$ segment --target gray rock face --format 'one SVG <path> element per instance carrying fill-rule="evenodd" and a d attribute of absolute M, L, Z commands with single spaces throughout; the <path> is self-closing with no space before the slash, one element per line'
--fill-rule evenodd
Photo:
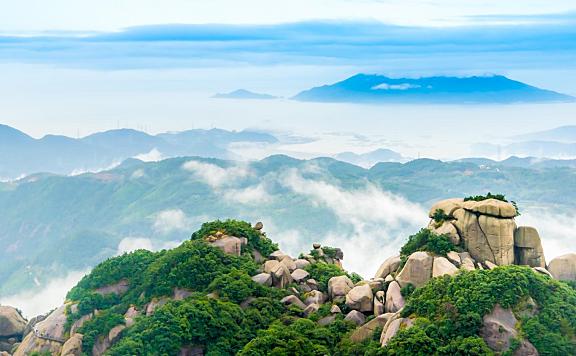
<path fill-rule="evenodd" d="M 460 237 L 456 228 L 450 221 L 444 221 L 438 226 L 436 222 L 433 220 L 429 223 L 428 229 L 435 233 L 439 235 L 444 235 L 448 236 L 451 242 L 455 245 L 459 245 L 461 241 Z"/>
<path fill-rule="evenodd" d="M 307 306 L 297 297 L 293 295 L 291 295 L 284 297 L 281 301 L 281 303 L 285 305 L 290 305 L 295 306 L 303 310 L 306 309 Z"/>
<path fill-rule="evenodd" d="M 79 334 L 73 334 L 64 344 L 62 348 L 61 355 L 62 356 L 78 356 L 82 355 L 82 345 L 83 335 Z"/>
<path fill-rule="evenodd" d="M 366 319 L 365 315 L 357 310 L 353 310 L 347 314 L 344 319 L 345 320 L 354 322 L 355 324 L 359 326 L 364 324 Z"/>
<path fill-rule="evenodd" d="M 405 303 L 403 296 L 401 294 L 401 289 L 399 284 L 395 281 L 390 283 L 386 292 L 385 303 L 385 311 L 388 313 L 395 313 L 404 307 Z"/>
<path fill-rule="evenodd" d="M 515 327 L 517 320 L 511 310 L 507 309 L 504 309 L 497 304 L 492 311 L 492 312 L 484 316 L 483 321 L 483 325 L 480 331 L 480 335 L 491 349 L 497 352 L 503 352 L 509 349 L 511 344 L 511 340 L 517 336 L 517 332 Z"/>
<path fill-rule="evenodd" d="M 357 286 L 351 289 L 346 296 L 346 304 L 349 308 L 363 312 L 369 312 L 373 310 L 373 295 L 372 290 L 368 284 Z"/>
<path fill-rule="evenodd" d="M 310 274 L 306 271 L 302 269 L 295 269 L 291 274 L 292 279 L 297 283 L 300 283 L 308 279 L 309 275 Z"/>
<path fill-rule="evenodd" d="M 382 314 L 371 320 L 362 326 L 358 328 L 350 335 L 350 339 L 352 342 L 359 343 L 371 337 L 377 328 L 386 326 L 385 325 L 389 319 L 393 314 L 389 313 L 390 314 Z"/>
<path fill-rule="evenodd" d="M 129 283 L 128 280 L 124 279 L 122 280 L 121 280 L 116 283 L 98 288 L 94 290 L 94 292 L 102 295 L 111 294 L 121 295 L 128 291 L 129 287 Z"/>
<path fill-rule="evenodd" d="M 376 273 L 374 278 L 384 278 L 393 272 L 396 272 L 400 264 L 401 260 L 400 261 L 400 256 L 392 256 L 394 257 L 390 257 L 383 262 Z"/>
<path fill-rule="evenodd" d="M 449 260 L 443 257 L 435 257 L 434 260 L 433 264 L 432 277 L 439 277 L 447 274 L 448 275 L 453 275 L 458 272 L 458 268 L 452 264 Z"/>
<path fill-rule="evenodd" d="M 555 279 L 569 281 L 576 281 L 576 253 L 572 253 L 564 255 L 555 258 L 549 263 L 548 270 L 552 275 Z"/>
<path fill-rule="evenodd" d="M 514 234 L 515 258 L 515 263 L 519 265 L 527 265 L 533 267 L 545 267 L 546 263 L 543 249 L 541 244 L 541 240 L 537 230 L 532 227 L 521 226 L 517 228 Z"/>
<path fill-rule="evenodd" d="M 261 285 L 264 285 L 270 287 L 272 284 L 272 276 L 268 273 L 261 273 L 252 277 L 252 280 L 257 283 Z"/>
<path fill-rule="evenodd" d="M 333 277 L 328 281 L 328 294 L 331 299 L 340 298 L 338 297 L 344 298 L 347 294 L 354 286 L 353 282 L 346 276 L 339 276 Z"/>
<path fill-rule="evenodd" d="M 244 244 L 244 240 L 237 237 L 231 236 L 224 236 L 210 243 L 220 249 L 225 253 L 230 255 L 239 256 L 241 255 L 241 249 Z"/>
<path fill-rule="evenodd" d="M 21 337 L 25 330 L 27 323 L 25 319 L 21 315 L 15 308 L 8 306 L 0 306 L 0 338 L 7 338 L 15 336 Z"/>
<path fill-rule="evenodd" d="M 410 255 L 406 263 L 401 271 L 396 278 L 399 284 L 403 287 L 409 284 L 413 285 L 416 287 L 421 287 L 432 278 L 432 270 L 434 258 L 426 252 L 418 251 Z"/>

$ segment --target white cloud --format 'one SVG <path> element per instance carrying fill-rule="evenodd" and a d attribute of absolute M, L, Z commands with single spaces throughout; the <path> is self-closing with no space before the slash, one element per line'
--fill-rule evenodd
<path fill-rule="evenodd" d="M 133 157 L 144 162 L 157 162 L 165 158 L 163 154 L 158 150 L 158 149 L 154 148 L 152 150 L 146 153 L 140 154 Z"/>
<path fill-rule="evenodd" d="M 342 220 L 350 223 L 358 227 L 368 222 L 373 223 L 381 223 L 391 227 L 397 227 L 405 223 L 410 223 L 416 221 L 422 221 L 422 217 L 427 218 L 425 210 L 420 206 L 405 199 L 400 196 L 384 191 L 372 184 L 367 183 L 363 189 L 347 190 L 320 180 L 305 179 L 297 170 L 291 170 L 285 177 L 283 181 L 284 185 L 297 193 L 307 196 L 317 203 L 329 208 Z"/>
<path fill-rule="evenodd" d="M 382 83 L 371 88 L 374 90 L 397 90 L 402 91 L 410 89 L 416 89 L 421 87 L 420 85 L 416 85 L 407 83 L 395 84 Z"/>
<path fill-rule="evenodd" d="M 0 300 L 0 304 L 13 306 L 21 310 L 26 318 L 31 318 L 38 315 L 44 314 L 60 306 L 64 302 L 67 292 L 78 283 L 78 281 L 88 272 L 84 271 L 75 271 L 62 278 L 57 278 L 47 283 L 45 287 L 41 290 L 27 291 L 11 296 L 4 297 Z"/>
<path fill-rule="evenodd" d="M 160 212 L 155 216 L 155 220 L 153 226 L 155 231 L 160 233 L 165 234 L 175 231 L 180 231 L 187 230 L 190 226 L 189 220 L 184 212 L 180 209 L 172 209 L 166 210 Z"/>
<path fill-rule="evenodd" d="M 183 169 L 191 172 L 198 178 L 213 188 L 217 188 L 238 183 L 239 179 L 250 176 L 252 173 L 248 167 L 243 165 L 237 165 L 225 168 L 213 164 L 196 161 L 189 161 L 183 164 Z"/>
<path fill-rule="evenodd" d="M 132 179 L 136 180 L 141 178 L 145 176 L 145 171 L 142 169 L 138 169 L 132 173 L 131 178 Z"/>
<path fill-rule="evenodd" d="M 268 203 L 272 200 L 272 196 L 268 192 L 264 184 L 257 184 L 259 185 L 250 186 L 244 189 L 233 189 L 225 191 L 224 195 L 225 199 L 247 205 L 254 205 L 259 204 Z"/>

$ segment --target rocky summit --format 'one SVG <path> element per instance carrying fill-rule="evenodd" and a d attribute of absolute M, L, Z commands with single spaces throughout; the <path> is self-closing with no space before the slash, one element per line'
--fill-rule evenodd
<path fill-rule="evenodd" d="M 295 257 L 281 251 L 266 234 L 262 222 L 254 225 L 234 220 L 207 222 L 187 241 L 175 249 L 153 252 L 141 250 L 110 259 L 97 266 L 70 291 L 64 304 L 48 314 L 26 321 L 15 308 L 0 306 L 0 352 L 4 355 L 52 354 L 57 355 L 365 355 L 575 355 L 576 348 L 576 253 L 560 256 L 546 263 L 540 235 L 535 227 L 516 226 L 517 206 L 502 195 L 482 196 L 443 200 L 431 206 L 429 225 L 408 238 L 397 256 L 382 256 L 382 263 L 372 278 L 366 279 L 343 269 L 344 252 L 340 249 L 315 243 L 310 251 Z"/>

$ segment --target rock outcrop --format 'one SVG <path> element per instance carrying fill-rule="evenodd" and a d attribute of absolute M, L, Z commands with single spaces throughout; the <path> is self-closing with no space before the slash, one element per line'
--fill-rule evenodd
<path fill-rule="evenodd" d="M 572 281 L 576 281 L 576 253 L 570 253 L 557 257 L 550 261 L 548 268 L 548 270 L 552 275 L 555 278 L 559 280 Z"/>
<path fill-rule="evenodd" d="M 527 265 L 533 267 L 546 267 L 546 263 L 540 237 L 537 230 L 532 227 L 522 226 L 517 228 L 514 234 L 515 260 L 517 265 Z"/>
<path fill-rule="evenodd" d="M 432 271 L 434 259 L 428 252 L 416 252 L 410 255 L 404 266 L 396 278 L 401 287 L 411 284 L 417 287 L 422 286 L 432 278 Z"/>

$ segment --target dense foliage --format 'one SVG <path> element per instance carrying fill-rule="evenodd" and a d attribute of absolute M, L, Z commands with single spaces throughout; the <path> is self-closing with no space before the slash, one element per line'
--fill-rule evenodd
<path fill-rule="evenodd" d="M 229 220 L 223 221 L 217 220 L 212 222 L 204 223 L 198 231 L 192 234 L 192 240 L 202 239 L 220 232 L 226 235 L 240 237 L 244 237 L 248 239 L 248 248 L 257 250 L 264 255 L 268 255 L 277 250 L 278 250 L 278 245 L 274 243 L 262 233 L 254 228 L 247 222 L 235 220 Z"/>
<path fill-rule="evenodd" d="M 402 261 L 405 262 L 412 253 L 419 251 L 427 251 L 444 257 L 447 253 L 456 249 L 455 245 L 450 240 L 448 236 L 444 235 L 439 235 L 426 228 L 422 228 L 418 233 L 411 235 L 405 245 L 401 248 L 400 253 Z"/>
<path fill-rule="evenodd" d="M 523 333 L 542 355 L 561 355 L 576 354 L 576 341 L 574 337 L 576 330 L 576 292 L 565 284 L 535 273 L 529 267 L 507 266 L 489 270 L 479 270 L 460 273 L 453 277 L 447 276 L 433 279 L 424 286 L 414 291 L 402 313 L 403 317 L 414 316 L 421 318 L 413 327 L 399 333 L 387 348 L 390 355 L 401 355 L 397 349 L 414 351 L 417 344 L 422 340 L 426 340 L 426 354 L 444 354 L 483 355 L 486 349 L 478 335 L 482 322 L 482 317 L 491 311 L 497 303 L 504 308 L 517 308 L 525 298 L 532 297 L 538 306 L 538 312 L 534 316 L 524 315 L 519 319 Z M 469 351 L 464 354 L 464 350 L 480 350 L 476 353 Z"/>
<path fill-rule="evenodd" d="M 435 222 L 436 224 L 440 224 L 445 221 L 447 221 L 450 219 L 449 215 L 446 214 L 443 209 L 436 209 L 434 213 L 433 214 L 432 218 Z"/>

